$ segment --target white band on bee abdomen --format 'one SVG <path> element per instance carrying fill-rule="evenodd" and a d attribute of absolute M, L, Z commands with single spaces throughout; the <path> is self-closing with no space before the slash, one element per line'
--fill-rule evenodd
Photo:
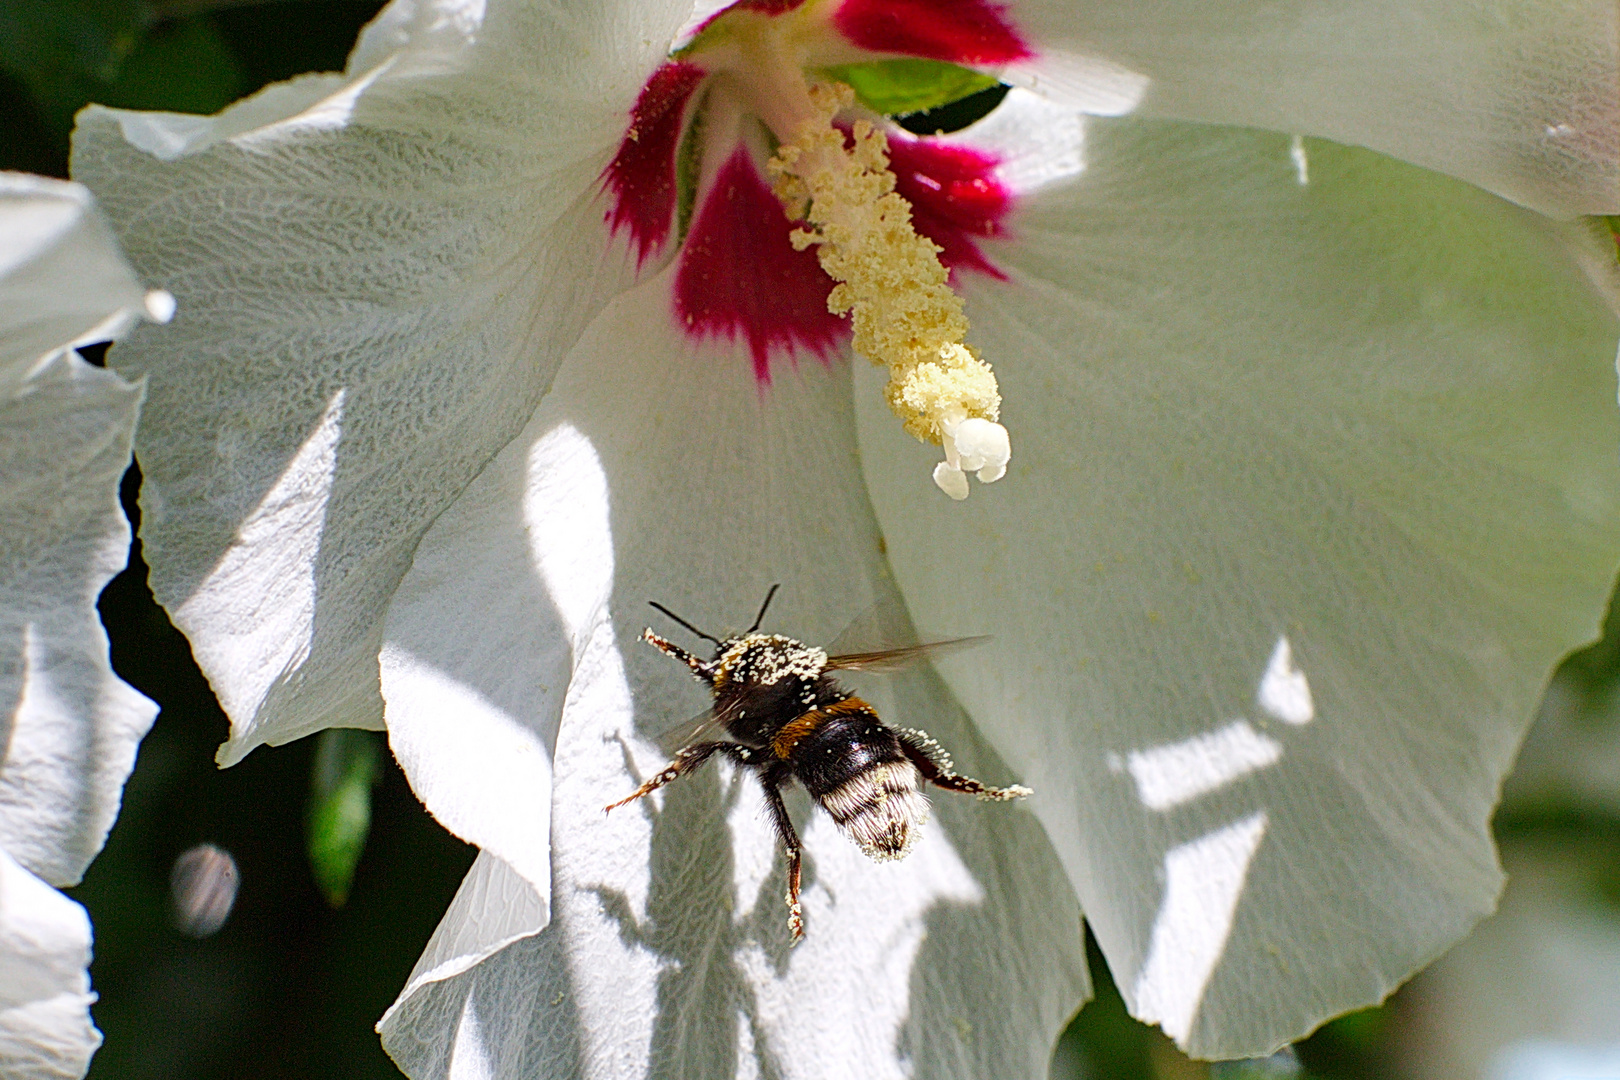
<path fill-rule="evenodd" d="M 877 765 L 861 773 L 827 794 L 820 801 L 842 831 L 846 833 L 869 858 L 879 861 L 901 859 L 907 854 L 929 815 L 929 802 L 920 790 L 921 775 L 908 760 Z"/>

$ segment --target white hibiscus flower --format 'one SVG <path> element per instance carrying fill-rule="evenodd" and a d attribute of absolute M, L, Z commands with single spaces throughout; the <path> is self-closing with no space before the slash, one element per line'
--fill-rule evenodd
<path fill-rule="evenodd" d="M 1337 1012 L 1380 998 L 1489 911 L 1501 881 L 1486 826 L 1499 784 L 1551 665 L 1595 631 L 1620 551 L 1612 248 L 1563 216 L 1620 208 L 1614 11 L 1598 2 L 1513 12 L 1472 3 L 1106 4 L 924 0 L 750 0 L 716 16 L 673 1 L 397 0 L 364 32 L 345 73 L 293 79 L 211 118 L 88 110 L 75 137 L 75 172 L 104 200 L 138 266 L 181 296 L 177 326 L 119 347 L 119 370 L 151 380 L 140 444 L 153 589 L 191 641 L 234 724 L 221 762 L 334 725 L 383 727 L 415 790 L 443 824 L 483 851 L 381 1031 L 410 1076 L 1040 1076 L 1055 1032 L 1087 994 L 1079 919 L 1082 907 L 1132 1008 L 1200 1056 L 1263 1054 Z M 1034 787 L 1027 811 L 944 796 L 909 858 L 876 866 L 803 803 L 806 940 L 791 949 L 781 906 L 785 875 L 753 781 L 717 767 L 604 820 L 601 810 L 664 762 L 649 736 L 702 704 L 677 665 L 636 641 L 654 598 L 711 632 L 742 624 L 779 579 L 767 628 L 820 642 L 873 602 L 898 601 L 930 631 L 994 635 L 991 644 L 872 693 L 884 717 L 931 730 L 973 774 Z M 938 61 L 990 71 L 1016 86 L 998 111 L 953 137 L 889 136 L 893 181 L 953 272 L 976 349 L 1000 381 L 968 408 L 901 402 L 905 425 L 947 445 L 944 487 L 966 488 L 963 417 L 1004 422 L 1014 451 L 1008 476 L 956 504 L 926 480 L 942 453 L 905 436 L 868 364 L 852 364 L 814 251 L 795 251 L 778 195 L 804 195 L 766 163 L 815 133 L 810 80 L 944 71 Z M 821 236 L 867 211 L 828 197 Z"/>
<path fill-rule="evenodd" d="M 25 1080 L 82 1076 L 101 1038 L 89 1016 L 90 923 L 84 909 L 54 888 L 76 884 L 106 839 L 140 740 L 155 717 L 156 706 L 113 675 L 95 602 L 104 585 L 125 566 L 130 536 L 117 496 L 128 463 L 142 388 L 80 359 L 72 346 L 116 337 L 142 315 L 162 321 L 172 312 L 172 297 L 143 291 L 83 186 L 39 177 L 0 173 L 0 1074 Z"/>

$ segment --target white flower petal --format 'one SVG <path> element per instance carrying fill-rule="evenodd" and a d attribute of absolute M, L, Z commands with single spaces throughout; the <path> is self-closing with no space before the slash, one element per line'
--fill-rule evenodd
<path fill-rule="evenodd" d="M 484 850 L 478 856 L 403 988 L 399 999 L 378 1022 L 378 1031 L 405 1030 L 404 1038 L 419 1044 L 418 1050 L 400 1055 L 413 1058 L 415 1053 L 431 1054 L 450 1046 L 445 1037 L 449 1030 L 417 1019 L 413 1028 L 401 1028 L 392 1022 L 395 1012 L 415 999 L 419 990 L 464 974 L 508 946 L 534 935 L 549 920 L 549 893 L 537 889 L 502 860 Z"/>
<path fill-rule="evenodd" d="M 901 587 L 918 621 L 948 634 L 992 634 L 989 661 L 945 661 L 946 680 L 1026 782 L 1128 1001 L 1198 1055 L 1261 1056 L 1339 1011 L 1378 1000 L 1488 912 L 1500 883 L 1487 826 L 1497 789 L 1554 661 L 1597 631 L 1620 545 L 1613 320 L 1566 243 L 1544 220 L 1460 183 L 1363 151 L 1312 143 L 1310 184 L 1298 184 L 1287 136 L 1124 119 L 1090 124 L 1084 174 L 1032 197 L 993 256 L 1010 280 L 969 282 L 970 340 L 995 362 L 1018 452 L 1008 478 L 956 506 L 915 481 L 930 454 L 898 433 L 873 386 L 856 394 L 865 469 Z M 1154 774 L 1151 799 L 1130 762 L 1174 761 L 1194 740 L 1199 764 Z"/>
<path fill-rule="evenodd" d="M 1607 0 L 1535 0 L 1506 7 L 1484 0 L 1295 0 L 1265 4 L 1195 0 L 1147 5 L 1130 0 L 1075 5 L 1068 0 L 1018 0 L 1013 15 L 1040 55 L 1003 77 L 1106 115 L 1123 110 L 1095 104 L 1098 69 L 1117 72 L 1107 86 L 1130 85 L 1118 71 L 1146 80 L 1138 107 L 1144 114 L 1243 125 L 1323 137 L 1376 150 L 1471 181 L 1538 210 L 1565 214 L 1620 211 L 1620 16 Z"/>
<path fill-rule="evenodd" d="M 118 502 L 118 486 L 128 461 L 141 390 L 67 352 L 67 343 L 137 319 L 147 299 L 82 187 L 40 177 L 0 177 L 0 236 L 7 240 L 0 284 L 0 549 L 0 846 L 30 871 L 57 886 L 76 883 L 110 829 L 137 745 L 155 716 L 156 706 L 115 677 L 109 665 L 107 641 L 94 605 L 105 583 L 126 565 L 129 531 Z"/>
<path fill-rule="evenodd" d="M 1053 183 L 1064 181 L 1084 170 L 1084 127 L 1087 118 L 1071 108 L 1019 87 L 1013 87 L 990 114 L 952 137 L 952 141 L 990 152 L 997 162 L 996 179 L 1017 195 L 1025 195 Z"/>
<path fill-rule="evenodd" d="M 806 843 L 806 941 L 787 945 L 784 866 L 755 781 L 716 765 L 605 817 L 602 810 L 666 761 L 649 736 L 699 710 L 705 697 L 679 665 L 637 640 L 655 598 L 715 633 L 746 627 L 771 581 L 784 582 L 765 625 L 810 640 L 825 640 L 890 588 L 855 459 L 847 368 L 803 360 L 762 391 L 745 354 L 683 345 L 672 328 L 666 275 L 610 304 L 569 358 L 531 425 L 435 524 L 390 612 L 386 683 L 391 737 L 416 789 L 438 815 L 491 851 L 480 858 L 406 992 L 381 1024 L 386 1047 L 411 1077 L 641 1077 L 655 1060 L 701 1075 L 1031 1076 L 1045 1069 L 1052 1038 L 1087 990 L 1073 895 L 1032 818 L 1018 808 L 939 794 L 920 845 L 902 862 L 873 864 L 800 797 L 790 803 Z M 939 681 L 916 674 L 871 698 L 896 723 L 926 724 L 967 768 L 1009 779 L 979 747 Z M 549 794 L 549 813 L 511 827 L 501 816 L 531 812 L 522 780 Z M 543 903 L 520 899 L 534 936 L 500 947 L 518 932 L 509 897 L 551 896 L 550 926 Z M 534 869 L 552 843 L 549 889 Z M 417 696 L 430 680 L 456 691 Z"/>
<path fill-rule="evenodd" d="M 102 588 L 126 563 L 130 531 L 117 501 L 118 484 L 127 464 L 141 390 L 70 355 L 59 358 L 27 384 L 25 394 L 0 400 L 0 594 L 0 778 L 0 845 L 35 873 L 57 885 L 76 884 L 112 824 L 137 745 L 155 717 L 156 706 L 113 675 L 95 603 Z"/>
<path fill-rule="evenodd" d="M 602 629 L 614 580 L 607 479 L 588 439 L 564 422 L 535 440 L 523 437 L 511 444 L 427 534 L 390 610 L 381 661 L 391 746 L 419 796 L 447 828 L 505 861 L 543 897 L 550 896 L 551 759 L 576 657 L 583 658 Z"/>
<path fill-rule="evenodd" d="M 104 219 L 95 209 L 90 193 L 82 185 L 17 173 L 0 173 L 0 338 L 0 395 L 16 394 L 20 382 L 65 348 L 113 337 L 134 323 L 144 312 L 147 294 L 120 254 Z"/>
<path fill-rule="evenodd" d="M 89 991 L 90 925 L 84 909 L 24 869 L 0 847 L 0 1073 L 10 1080 L 75 1080 L 83 1076 L 101 1039 L 90 1020 L 89 1007 L 96 997 Z"/>
<path fill-rule="evenodd" d="M 152 406 L 141 432 L 146 548 L 155 593 L 186 633 L 233 720 L 222 761 L 332 725 L 380 725 L 377 665 L 382 615 L 423 531 L 529 417 L 567 348 L 599 305 L 623 285 L 630 268 L 607 244 L 595 183 L 643 80 L 686 13 L 675 1 L 598 4 L 567 14 L 535 2 L 398 1 L 362 37 L 346 77 L 298 79 L 205 120 L 91 109 L 80 118 L 74 169 L 102 198 L 138 268 L 180 297 L 180 319 L 161 336 L 138 334 L 112 356 L 122 373 L 148 376 Z M 286 644 L 272 654 L 253 645 L 276 637 Z M 292 591 L 267 604 L 267 586 Z"/>
<path fill-rule="evenodd" d="M 113 118 L 124 141 L 165 163 L 195 154 L 225 140 L 266 129 L 276 130 L 279 124 L 295 125 L 308 111 L 319 115 L 331 112 L 320 105 L 331 98 L 342 101 L 351 81 L 340 75 L 313 73 L 268 86 L 213 116 L 173 113 L 108 110 L 92 105 L 94 112 L 86 116 L 86 131 L 93 131 L 109 117 Z"/>

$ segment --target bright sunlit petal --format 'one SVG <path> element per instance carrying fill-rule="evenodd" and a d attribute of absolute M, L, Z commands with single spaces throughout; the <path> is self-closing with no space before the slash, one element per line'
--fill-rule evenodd
<path fill-rule="evenodd" d="M 155 595 L 171 611 L 186 609 L 204 672 L 220 687 L 237 733 L 228 758 L 333 725 L 379 727 L 383 718 L 377 666 L 383 615 L 423 533 L 502 446 L 522 429 L 579 329 L 631 276 L 591 199 L 605 156 L 622 136 L 624 113 L 683 13 L 675 3 L 596 4 L 577 19 L 557 20 L 536 5 L 504 4 L 482 13 L 464 0 L 393 4 L 364 34 L 344 78 L 309 77 L 278 85 L 212 118 L 151 116 L 92 107 L 75 130 L 74 170 L 102 199 L 137 268 L 176 295 L 180 314 L 160 337 L 137 334 L 111 356 L 121 373 L 148 379 L 148 419 L 140 434 L 147 509 L 143 528 Z M 316 559 L 308 562 L 298 533 L 284 534 L 288 551 L 259 553 L 259 564 L 297 563 L 314 573 L 307 653 L 264 695 L 264 665 L 229 646 L 235 615 L 256 605 L 252 575 L 236 575 L 228 588 L 203 589 L 238 546 L 244 526 L 319 428 L 338 392 L 345 396 Z M 434 168 L 421 174 L 400 163 L 421 160 L 422 139 L 433 145 Z"/>
<path fill-rule="evenodd" d="M 76 884 L 107 837 L 139 742 L 156 715 L 156 706 L 114 675 L 96 603 L 105 584 L 126 565 L 130 533 L 118 499 L 142 390 L 84 361 L 69 347 L 125 330 L 143 316 L 159 319 L 173 313 L 162 293 L 146 291 L 124 260 L 86 190 L 77 184 L 3 173 L 0 183 L 0 383 L 0 788 L 0 1075 L 34 1078 L 81 1077 L 101 1039 L 89 1016 L 90 927 L 84 909 L 51 887 Z"/>
<path fill-rule="evenodd" d="M 814 641 L 829 639 L 884 588 L 880 550 L 853 461 L 848 369 L 805 362 L 760 396 L 746 350 L 691 345 L 667 334 L 669 273 L 613 303 L 570 357 L 531 425 L 430 532 L 412 575 L 446 583 L 439 600 L 468 643 L 437 658 L 487 687 L 498 672 L 524 664 L 499 587 L 520 595 L 538 587 L 529 617 L 556 620 L 546 637 L 572 643 L 532 710 L 557 710 L 551 803 L 552 911 L 531 908 L 526 928 L 502 918 L 483 854 L 408 987 L 381 1025 L 386 1047 L 413 1078 L 452 1077 L 458 1062 L 495 1061 L 498 1073 L 634 1078 L 667 1055 L 718 1074 L 794 1075 L 795 1064 L 827 1061 L 826 1030 L 840 1031 L 839 1061 L 865 1061 L 868 1075 L 926 1074 L 975 1080 L 1015 1060 L 1018 1074 L 1044 1069 L 1051 1041 L 1086 989 L 1071 893 L 1033 820 L 1015 805 L 987 805 L 941 791 L 917 848 L 899 862 L 875 864 L 797 794 L 789 802 L 806 844 L 804 942 L 789 946 L 782 857 L 748 777 L 711 767 L 605 816 L 602 809 L 668 761 L 652 737 L 698 712 L 706 698 L 683 668 L 637 639 L 643 625 L 671 626 L 645 603 L 652 598 L 717 633 L 744 627 L 772 581 L 783 582 L 765 625 Z M 924 722 L 968 767 L 988 772 L 950 697 L 919 673 L 872 697 L 884 715 Z M 1006 1004 L 1007 1019 L 982 1017 L 986 997 Z M 803 569 L 826 563 L 849 572 L 826 578 Z M 522 476 L 530 494 L 499 496 Z M 737 1011 L 749 1017 L 749 1038 L 738 1036 Z"/>
<path fill-rule="evenodd" d="M 1262 811 L 1173 849 L 1165 855 L 1163 899 L 1154 922 L 1146 956 L 1133 987 L 1134 1005 L 1141 1019 L 1160 1024 L 1166 1034 L 1183 1043 L 1188 1037 L 1204 990 L 1225 949 L 1249 866 L 1265 834 L 1266 816 Z"/>
<path fill-rule="evenodd" d="M 1283 751 L 1281 744 L 1256 731 L 1245 721 L 1240 720 L 1218 730 L 1173 743 L 1130 752 L 1125 759 L 1125 766 L 1136 784 L 1138 798 L 1150 809 L 1167 810 L 1217 790 L 1253 772 L 1271 765 L 1281 758 Z"/>
<path fill-rule="evenodd" d="M 1620 211 L 1620 47 L 1614 6 L 1602 0 L 1530 0 L 1507 12 L 1486 0 L 1299 0 L 1284 4 L 1257 4 L 1241 0 L 1181 0 L 1145 6 L 1132 0 L 1107 0 L 1078 7 L 1066 0 L 1019 0 L 1017 17 L 1043 51 L 1056 53 L 1060 73 L 1071 56 L 1132 73 L 1147 85 L 1136 109 L 1143 115 L 1249 126 L 1363 146 L 1473 182 L 1532 208 L 1564 215 Z M 1118 115 L 1123 109 L 1091 107 L 1098 115 Z"/>
<path fill-rule="evenodd" d="M 0 1073 L 27 1080 L 83 1076 L 102 1038 L 90 1021 L 89 1008 L 96 996 L 89 991 L 90 923 L 83 908 L 25 870 L 0 847 Z"/>
<path fill-rule="evenodd" d="M 900 585 L 919 622 L 945 634 L 991 634 L 973 662 L 945 666 L 951 686 L 1030 786 L 1118 982 L 1133 1005 L 1156 925 L 1141 896 L 1158 894 L 1165 852 L 1256 812 L 1267 814 L 1267 837 L 1250 864 L 1228 937 L 1190 1016 L 1160 1003 L 1195 1055 L 1263 1055 L 1332 1015 L 1380 999 L 1487 912 L 1500 885 L 1487 825 L 1499 785 L 1554 661 L 1596 633 L 1619 553 L 1613 313 L 1586 277 L 1584 239 L 1469 186 L 1362 151 L 1314 144 L 1307 187 L 1288 162 L 1289 136 L 1128 119 L 1089 122 L 1086 171 L 1029 197 L 1009 226 L 1018 239 L 990 248 L 1009 280 L 968 282 L 976 339 L 1019 362 L 997 366 L 1007 400 L 1020 402 L 1020 447 L 1008 477 L 958 506 L 907 484 L 927 452 L 884 434 L 859 390 L 863 463 Z M 1124 769 L 1123 755 L 1160 746 L 1191 746 L 1219 731 L 1245 736 L 1197 769 Z"/>

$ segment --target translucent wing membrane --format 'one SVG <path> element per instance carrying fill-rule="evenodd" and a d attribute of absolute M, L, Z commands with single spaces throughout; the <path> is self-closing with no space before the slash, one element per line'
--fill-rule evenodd
<path fill-rule="evenodd" d="M 656 735 L 656 743 L 664 753 L 672 755 L 692 744 L 700 741 L 717 728 L 724 725 L 728 712 L 712 706 L 704 709 L 690 718 L 674 725 Z"/>
<path fill-rule="evenodd" d="M 829 669 L 894 672 L 922 660 L 983 643 L 988 637 L 968 637 L 926 641 L 913 625 L 910 615 L 903 603 L 892 598 L 872 604 L 855 617 L 825 648 L 830 658 Z"/>
<path fill-rule="evenodd" d="M 884 673 L 900 670 L 922 660 L 981 645 L 990 639 L 986 636 L 974 636 L 871 651 L 853 652 L 829 656 L 826 670 L 849 670 Z"/>

